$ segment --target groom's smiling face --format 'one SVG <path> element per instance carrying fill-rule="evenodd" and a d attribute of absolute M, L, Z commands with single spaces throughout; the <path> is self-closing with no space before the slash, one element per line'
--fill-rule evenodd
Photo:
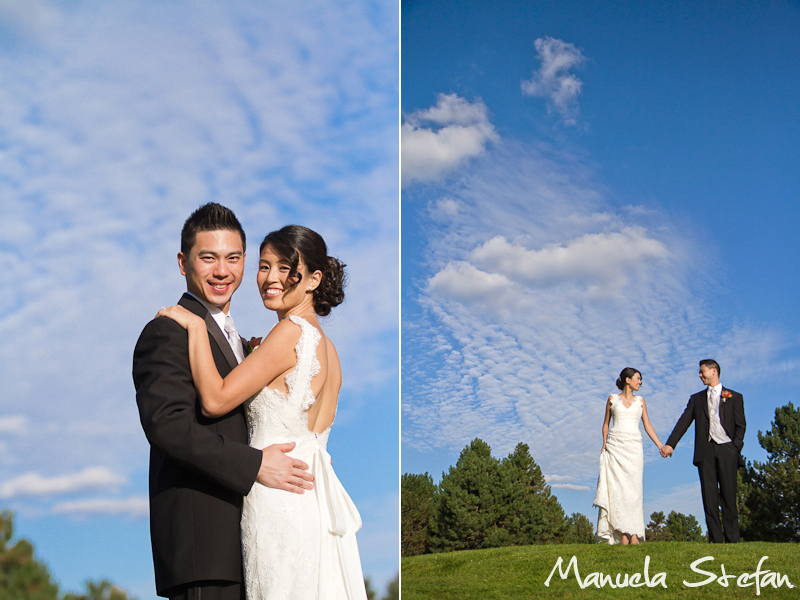
<path fill-rule="evenodd" d="M 178 261 L 181 272 L 186 278 L 187 290 L 208 304 L 218 308 L 227 314 L 229 310 L 231 296 L 241 283 L 244 269 L 245 256 L 241 237 L 238 232 L 227 230 L 215 230 L 211 231 L 201 231 L 196 234 L 195 244 L 187 254 L 178 253 Z"/>

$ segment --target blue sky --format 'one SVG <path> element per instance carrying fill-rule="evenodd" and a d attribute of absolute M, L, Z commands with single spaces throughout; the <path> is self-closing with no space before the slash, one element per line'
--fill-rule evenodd
<path fill-rule="evenodd" d="M 800 5 L 788 2 L 585 2 L 566 1 L 470 3 L 443 0 L 402 2 L 401 147 L 402 173 L 402 472 L 430 472 L 437 481 L 473 437 L 486 440 L 497 457 L 507 456 L 518 442 L 526 442 L 567 513 L 580 512 L 595 520 L 594 498 L 605 401 L 625 366 L 641 369 L 651 422 L 664 442 L 692 393 L 700 389 L 697 360 L 713 356 L 722 364 L 722 383 L 744 394 L 747 420 L 744 454 L 750 460 L 765 460 L 756 432 L 769 428 L 776 407 L 800 400 L 800 317 L 797 310 L 800 201 Z M 644 515 L 660 510 L 695 514 L 705 528 L 696 470 L 692 465 L 692 434 L 688 433 L 667 462 L 645 435 Z"/>
<path fill-rule="evenodd" d="M 256 2 L 68 2 L 13 0 L 0 3 L 0 203 L 2 210 L 0 253 L 11 285 L 0 301 L 2 392 L 0 396 L 0 507 L 16 512 L 16 535 L 30 539 L 63 588 L 77 592 L 85 579 L 109 578 L 142 600 L 155 597 L 147 518 L 148 446 L 139 424 L 130 372 L 132 350 L 142 327 L 162 305 L 176 303 L 185 285 L 175 260 L 183 220 L 200 204 L 214 200 L 232 207 L 242 222 L 251 242 L 245 277 L 231 308 L 243 335 L 263 335 L 276 319 L 264 309 L 256 292 L 254 250 L 265 233 L 293 221 L 314 228 L 326 238 L 331 252 L 348 264 L 350 280 L 345 303 L 323 325 L 339 349 L 345 380 L 329 446 L 338 474 L 361 511 L 364 523 L 359 539 L 365 573 L 381 591 L 398 567 L 398 173 L 398 15 L 396 3 L 355 1 L 282 4 Z"/>

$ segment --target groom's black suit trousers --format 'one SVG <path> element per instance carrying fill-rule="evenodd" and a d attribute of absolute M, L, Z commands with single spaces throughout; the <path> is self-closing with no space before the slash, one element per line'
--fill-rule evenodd
<path fill-rule="evenodd" d="M 720 444 L 712 442 L 709 451 L 704 459 L 698 466 L 705 516 L 708 530 L 709 540 L 713 543 L 729 542 L 734 543 L 739 541 L 739 533 L 738 512 L 736 504 L 737 478 L 737 473 L 739 454 L 732 443 Z M 722 508 L 722 520 L 720 520 L 720 501 Z"/>

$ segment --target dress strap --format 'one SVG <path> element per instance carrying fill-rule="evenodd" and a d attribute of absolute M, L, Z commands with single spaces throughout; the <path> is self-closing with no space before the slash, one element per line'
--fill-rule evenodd
<path fill-rule="evenodd" d="M 295 347 L 295 351 L 297 358 L 297 363 L 294 370 L 286 376 L 286 382 L 289 398 L 298 402 L 303 410 L 308 410 L 315 400 L 311 392 L 310 385 L 311 381 L 320 371 L 320 364 L 316 353 L 321 337 L 320 331 L 304 318 L 294 315 L 289 315 L 289 319 L 301 328 L 301 334 Z"/>

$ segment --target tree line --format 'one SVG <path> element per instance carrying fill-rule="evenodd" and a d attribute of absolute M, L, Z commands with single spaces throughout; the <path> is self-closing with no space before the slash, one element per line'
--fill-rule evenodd
<path fill-rule="evenodd" d="M 493 458 L 488 443 L 476 438 L 463 449 L 457 461 L 436 485 L 429 474 L 403 474 L 401 481 L 401 551 L 404 556 L 459 550 L 542 543 L 595 543 L 593 522 L 579 512 L 567 517 L 525 444 L 521 443 L 504 459 Z M 749 463 L 739 472 L 740 482 L 738 499 L 742 540 L 751 541 L 800 542 L 800 411 L 790 404 L 776 409 L 771 431 L 758 434 L 759 443 L 768 453 L 768 461 Z M 646 530 L 646 539 L 652 541 L 699 541 L 706 539 L 695 516 L 672 511 L 666 516 L 661 512 L 653 512 Z"/>

